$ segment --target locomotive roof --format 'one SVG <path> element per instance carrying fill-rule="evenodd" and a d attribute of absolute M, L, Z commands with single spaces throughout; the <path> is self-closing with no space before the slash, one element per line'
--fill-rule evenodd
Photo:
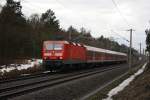
<path fill-rule="evenodd" d="M 92 51 L 106 53 L 111 54 L 120 55 L 127 56 L 127 54 L 119 52 L 109 50 L 100 48 L 98 48 L 90 46 L 84 45 L 87 49 L 87 50 Z"/>

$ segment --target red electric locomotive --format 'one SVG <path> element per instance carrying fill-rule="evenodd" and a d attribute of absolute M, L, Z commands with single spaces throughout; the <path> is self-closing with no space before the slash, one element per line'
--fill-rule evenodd
<path fill-rule="evenodd" d="M 60 69 L 65 67 L 62 65 L 65 65 L 80 64 L 86 61 L 86 49 L 83 45 L 75 43 L 71 43 L 67 41 L 45 41 L 43 44 L 43 48 L 42 55 L 44 66 L 47 66 L 45 67 L 51 70 L 56 69 Z"/>
<path fill-rule="evenodd" d="M 71 66 L 67 66 L 69 65 L 80 65 L 75 67 L 79 67 L 84 64 L 90 64 L 94 65 L 102 63 L 111 63 L 126 62 L 127 60 L 127 55 L 124 53 L 117 52 L 104 49 L 94 47 L 81 44 L 65 41 L 44 41 L 43 46 L 42 54 L 43 62 L 44 66 L 49 70 L 64 69 L 64 68 L 66 69 Z"/>

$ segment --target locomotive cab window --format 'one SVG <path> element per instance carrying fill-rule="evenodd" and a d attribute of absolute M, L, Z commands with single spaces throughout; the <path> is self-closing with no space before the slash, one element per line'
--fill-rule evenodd
<path fill-rule="evenodd" d="M 54 44 L 54 50 L 62 50 L 63 48 L 63 44 Z"/>
<path fill-rule="evenodd" d="M 51 44 L 47 43 L 46 45 L 45 43 L 45 49 L 48 50 L 62 50 L 63 48 L 63 44 Z"/>
<path fill-rule="evenodd" d="M 53 44 L 45 44 L 45 49 L 48 50 L 53 50 Z"/>

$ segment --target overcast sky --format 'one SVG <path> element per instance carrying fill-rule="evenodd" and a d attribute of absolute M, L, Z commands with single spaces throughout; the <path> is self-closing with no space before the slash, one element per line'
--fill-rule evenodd
<path fill-rule="evenodd" d="M 142 47 L 145 47 L 145 29 L 149 27 L 150 13 L 150 0 L 114 0 L 118 6 L 119 10 L 117 8 L 113 3 L 112 0 L 21 0 L 23 8 L 23 12 L 27 17 L 34 13 L 36 13 L 40 14 L 44 12 L 48 9 L 52 9 L 55 13 L 58 20 L 59 19 L 61 27 L 65 29 L 66 29 L 71 25 L 72 25 L 79 30 L 81 27 L 85 27 L 87 30 L 91 30 L 92 36 L 97 37 L 103 35 L 107 37 L 112 37 L 117 41 L 124 44 L 128 45 L 129 43 L 122 39 L 120 36 L 124 37 L 128 39 L 129 39 L 129 34 L 128 29 L 132 28 L 136 31 L 133 32 L 133 46 L 137 49 L 139 49 L 139 45 L 140 41 L 142 43 Z M 4 1 L 5 0 L 0 0 L 0 1 Z M 121 14 L 119 12 L 120 10 Z"/>

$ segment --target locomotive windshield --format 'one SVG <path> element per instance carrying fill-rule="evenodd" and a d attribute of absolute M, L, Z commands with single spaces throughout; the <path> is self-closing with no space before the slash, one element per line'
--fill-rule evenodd
<path fill-rule="evenodd" d="M 61 44 L 54 44 L 54 50 L 62 50 L 63 45 Z"/>
<path fill-rule="evenodd" d="M 45 47 L 46 50 L 53 50 L 53 44 L 46 44 Z"/>
<path fill-rule="evenodd" d="M 45 44 L 45 49 L 48 50 L 62 50 L 63 48 L 63 44 L 58 44 L 54 43 L 52 44 L 49 43 Z"/>

